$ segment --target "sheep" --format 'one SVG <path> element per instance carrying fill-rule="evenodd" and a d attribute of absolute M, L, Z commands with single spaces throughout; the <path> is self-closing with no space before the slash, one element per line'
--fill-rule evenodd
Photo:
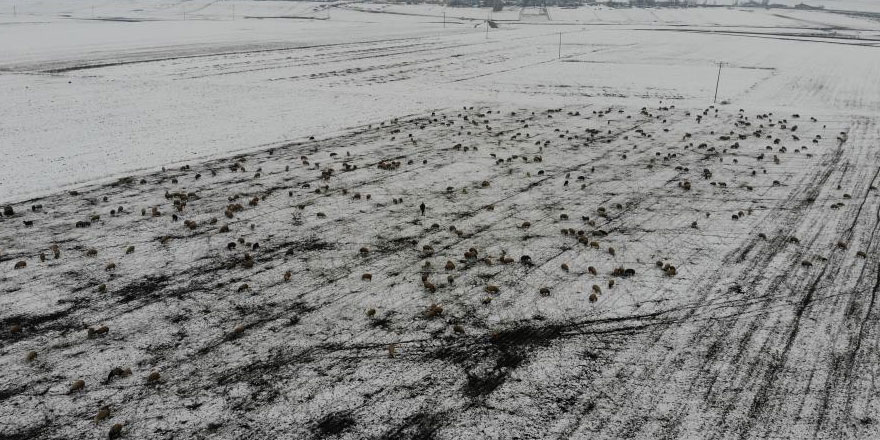
<path fill-rule="evenodd" d="M 588 267 L 588 271 L 591 275 L 595 276 L 597 275 L 597 271 L 595 267 L 591 266 Z"/>
<path fill-rule="evenodd" d="M 488 285 L 484 288 L 487 293 L 494 294 L 498 294 L 499 292 L 499 287 L 494 285 Z"/>
<path fill-rule="evenodd" d="M 14 269 L 17 270 L 26 268 L 27 264 L 26 261 L 19 261 L 14 265 Z"/>
<path fill-rule="evenodd" d="M 566 263 L 562 263 L 561 265 L 561 269 L 566 272 L 569 272 L 569 267 Z"/>
<path fill-rule="evenodd" d="M 432 303 L 427 309 L 424 313 L 427 318 L 433 318 L 442 315 L 443 311 L 443 307 L 437 304 Z"/>
<path fill-rule="evenodd" d="M 85 381 L 81 379 L 80 379 L 73 382 L 72 383 L 69 390 L 69 393 L 72 393 L 80 391 L 84 389 L 85 385 Z"/>
<path fill-rule="evenodd" d="M 109 373 L 107 378 L 107 382 L 111 381 L 117 377 L 129 377 L 132 373 L 131 369 L 129 368 L 114 367 Z"/>
<path fill-rule="evenodd" d="M 154 383 L 158 382 L 161 378 L 160 372 L 156 371 L 152 371 L 146 378 L 146 382 L 149 383 Z"/>
<path fill-rule="evenodd" d="M 371 281 L 372 279 L 372 274 L 368 273 L 364 273 L 361 278 L 365 281 Z"/>
<path fill-rule="evenodd" d="M 589 300 L 591 303 L 595 303 L 598 299 L 598 295 L 594 292 L 589 295 Z"/>
<path fill-rule="evenodd" d="M 119 423 L 115 423 L 111 428 L 107 437 L 111 440 L 121 437 L 122 434 L 123 424 Z"/>
<path fill-rule="evenodd" d="M 539 293 L 540 295 L 545 297 L 550 296 L 550 289 L 546 287 L 542 287 L 539 289 Z"/>

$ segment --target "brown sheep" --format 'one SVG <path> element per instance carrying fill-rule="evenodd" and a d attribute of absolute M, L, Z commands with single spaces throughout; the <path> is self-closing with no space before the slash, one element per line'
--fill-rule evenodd
<path fill-rule="evenodd" d="M 110 407 L 105 405 L 100 408 L 99 409 L 96 416 L 95 415 L 94 421 L 96 424 L 102 421 L 110 416 Z"/>
<path fill-rule="evenodd" d="M 372 279 L 372 274 L 368 273 L 364 273 L 361 278 L 365 281 L 371 281 Z"/>
<path fill-rule="evenodd" d="M 26 268 L 27 264 L 26 261 L 17 261 L 19 262 L 15 263 L 14 268 L 15 270 L 22 269 Z"/>
<path fill-rule="evenodd" d="M 499 287 L 494 285 L 488 285 L 484 288 L 487 293 L 494 294 L 498 294 L 499 292 Z"/>
<path fill-rule="evenodd" d="M 589 297 L 589 301 L 592 303 L 595 303 L 598 299 L 598 295 L 595 293 L 591 293 Z"/>
<path fill-rule="evenodd" d="M 71 384 L 69 391 L 69 393 L 71 393 L 83 390 L 85 386 L 85 384 L 84 380 L 80 379 L 75 381 Z"/>
<path fill-rule="evenodd" d="M 428 318 L 433 318 L 442 315 L 443 311 L 443 307 L 437 304 L 431 304 L 427 309 L 425 312 L 425 316 Z"/>
<path fill-rule="evenodd" d="M 160 373 L 157 371 L 152 371 L 146 378 L 146 382 L 149 383 L 155 383 L 159 381 L 161 377 Z"/>
<path fill-rule="evenodd" d="M 543 287 L 539 289 L 539 293 L 540 295 L 545 297 L 550 296 L 550 289 L 546 287 Z"/>
<path fill-rule="evenodd" d="M 107 437 L 111 440 L 117 439 L 117 438 L 121 437 L 122 434 L 123 424 L 119 423 L 115 423 L 111 428 Z"/>
<path fill-rule="evenodd" d="M 561 269 L 566 272 L 570 271 L 569 270 L 569 266 L 565 263 L 561 264 Z"/>

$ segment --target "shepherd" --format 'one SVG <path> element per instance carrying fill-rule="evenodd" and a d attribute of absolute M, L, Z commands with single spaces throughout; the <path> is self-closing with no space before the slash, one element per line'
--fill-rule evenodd
<path fill-rule="evenodd" d="M 425 214 L 426 205 L 422 202 L 419 207 L 421 212 L 421 215 L 424 216 Z"/>

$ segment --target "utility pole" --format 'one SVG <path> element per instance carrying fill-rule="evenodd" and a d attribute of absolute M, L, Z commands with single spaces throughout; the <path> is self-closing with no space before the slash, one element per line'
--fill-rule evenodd
<path fill-rule="evenodd" d="M 562 34 L 560 31 L 559 36 L 558 54 L 558 58 L 561 58 L 561 48 L 562 38 Z"/>
<path fill-rule="evenodd" d="M 443 15 L 443 27 L 445 30 L 446 26 L 446 14 L 444 10 Z"/>
<path fill-rule="evenodd" d="M 713 104 L 717 102 L 717 98 L 718 90 L 720 82 L 721 69 L 723 64 L 723 62 L 718 62 L 718 67 L 719 67 L 717 79 L 716 83 L 715 96 L 713 100 Z"/>

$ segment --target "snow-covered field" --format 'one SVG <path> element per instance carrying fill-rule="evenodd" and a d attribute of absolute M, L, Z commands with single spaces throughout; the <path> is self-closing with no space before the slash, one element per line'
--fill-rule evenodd
<path fill-rule="evenodd" d="M 549 8 L 549 17 L 512 9 L 490 14 L 502 25 L 485 33 L 486 9 L 407 5 L 286 2 L 0 1 L 0 205 L 10 207 L 0 219 L 0 433 L 2 438 L 671 438 L 878 438 L 878 407 L 880 240 L 874 237 L 880 225 L 880 22 L 870 16 L 775 9 L 702 8 L 674 9 Z M 713 104 L 719 62 L 723 62 L 717 104 Z"/>

